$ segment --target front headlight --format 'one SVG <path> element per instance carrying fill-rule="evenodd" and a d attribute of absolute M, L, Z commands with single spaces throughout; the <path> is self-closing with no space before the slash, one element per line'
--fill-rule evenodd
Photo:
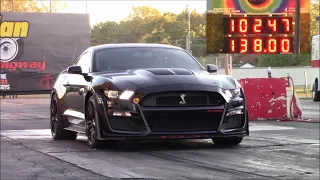
<path fill-rule="evenodd" d="M 118 98 L 124 100 L 128 100 L 133 96 L 134 92 L 134 91 L 127 90 L 122 92 L 121 95 L 119 91 L 107 90 L 104 91 L 104 92 L 107 97 L 111 99 L 115 99 Z"/>
<path fill-rule="evenodd" d="M 126 100 L 128 100 L 133 96 L 134 92 L 135 91 L 127 91 L 129 90 L 125 91 L 119 96 L 119 99 Z"/>
<path fill-rule="evenodd" d="M 235 89 L 233 90 L 225 90 L 224 93 L 231 99 L 236 99 L 240 97 L 241 96 L 241 92 L 240 89 Z"/>
<path fill-rule="evenodd" d="M 104 92 L 107 97 L 111 99 L 115 99 L 118 98 L 119 92 L 118 91 L 106 90 Z"/>

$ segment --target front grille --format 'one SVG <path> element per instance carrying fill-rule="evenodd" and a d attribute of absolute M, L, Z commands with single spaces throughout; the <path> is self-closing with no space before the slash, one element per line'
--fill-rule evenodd
<path fill-rule="evenodd" d="M 122 131 L 133 131 L 140 132 L 146 129 L 142 119 L 141 118 L 133 117 L 125 117 L 109 116 L 108 120 L 112 129 Z"/>
<path fill-rule="evenodd" d="M 218 106 L 224 104 L 225 102 L 224 98 L 218 93 L 216 92 L 167 92 L 163 93 L 157 93 L 148 95 L 142 99 L 141 104 L 141 105 L 146 107 L 159 106 L 171 107 L 180 106 Z"/>
<path fill-rule="evenodd" d="M 242 115 L 233 115 L 235 116 L 231 116 L 227 118 L 227 127 L 225 128 L 229 129 L 240 128 L 244 126 L 244 116 Z"/>
<path fill-rule="evenodd" d="M 159 111 L 145 111 L 143 112 L 147 122 L 152 132 L 165 132 L 163 131 L 169 132 L 174 131 L 178 132 L 185 131 L 202 131 L 217 130 L 221 120 L 222 112 L 214 112 L 206 110 L 190 110 L 186 111 L 178 110 L 180 111 L 166 110 Z"/>
<path fill-rule="evenodd" d="M 164 97 L 156 97 L 156 105 L 161 106 L 182 105 L 181 104 L 185 103 L 183 102 L 180 96 L 166 96 Z M 207 96 L 188 96 L 184 97 L 186 105 L 207 105 L 209 104 L 208 100 L 209 100 Z"/>

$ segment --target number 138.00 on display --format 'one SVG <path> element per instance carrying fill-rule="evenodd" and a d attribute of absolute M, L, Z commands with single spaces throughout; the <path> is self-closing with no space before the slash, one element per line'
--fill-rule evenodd
<path fill-rule="evenodd" d="M 235 53 L 246 54 L 250 53 L 257 54 L 261 53 L 264 54 L 288 54 L 292 52 L 293 48 L 292 37 L 226 37 L 224 41 L 223 52 L 224 53 Z"/>

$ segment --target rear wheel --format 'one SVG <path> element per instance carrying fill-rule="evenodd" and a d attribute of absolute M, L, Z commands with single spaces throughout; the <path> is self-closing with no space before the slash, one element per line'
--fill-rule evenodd
<path fill-rule="evenodd" d="M 320 91 L 317 90 L 319 89 L 314 86 L 316 85 L 313 85 L 312 92 L 312 98 L 314 102 L 316 102 L 320 101 Z"/>
<path fill-rule="evenodd" d="M 73 132 L 68 130 L 62 129 L 64 128 L 63 123 L 62 115 L 61 110 L 58 103 L 57 96 L 55 95 L 53 95 L 52 99 L 51 97 L 50 110 L 50 125 L 52 138 L 55 140 L 75 140 L 77 137 L 77 132 Z"/>
<path fill-rule="evenodd" d="M 212 138 L 212 141 L 215 143 L 213 144 L 220 145 L 237 145 L 241 143 L 243 139 L 243 137 L 221 137 L 217 138 Z"/>

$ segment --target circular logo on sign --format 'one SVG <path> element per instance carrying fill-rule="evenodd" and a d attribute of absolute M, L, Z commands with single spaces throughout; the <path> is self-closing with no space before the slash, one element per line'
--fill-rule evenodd
<path fill-rule="evenodd" d="M 53 85 L 55 82 L 53 78 L 52 78 L 50 74 L 46 74 L 40 81 L 40 86 L 41 88 L 46 90 L 51 89 Z"/>
<path fill-rule="evenodd" d="M 260 5 L 264 4 L 267 0 L 248 0 L 249 3 L 253 5 Z"/>
<path fill-rule="evenodd" d="M 8 62 L 12 60 L 17 56 L 19 49 L 17 40 L 20 38 L 0 38 L 0 61 L 3 62 Z"/>

